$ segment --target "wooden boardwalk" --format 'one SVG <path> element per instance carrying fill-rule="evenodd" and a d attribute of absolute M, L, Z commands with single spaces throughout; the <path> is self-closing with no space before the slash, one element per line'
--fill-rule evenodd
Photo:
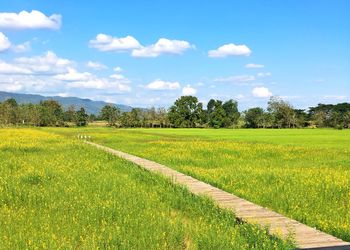
<path fill-rule="evenodd" d="M 305 225 L 295 220 L 289 218 L 236 196 L 186 175 L 158 163 L 132 155 L 97 144 L 92 142 L 86 141 L 86 143 L 113 154 L 136 164 L 141 167 L 150 171 L 160 173 L 177 183 L 185 186 L 193 193 L 197 195 L 205 195 L 211 198 L 222 208 L 232 210 L 238 219 L 244 222 L 257 224 L 263 226 L 268 226 L 270 233 L 283 238 L 288 237 L 291 233 L 299 249 L 334 249 L 350 250 L 350 243 L 341 240 L 335 237 Z"/>

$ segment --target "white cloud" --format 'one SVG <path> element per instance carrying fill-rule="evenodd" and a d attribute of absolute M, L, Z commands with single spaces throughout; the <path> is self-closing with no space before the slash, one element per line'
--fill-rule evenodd
<path fill-rule="evenodd" d="M 257 74 L 257 76 L 262 78 L 271 76 L 272 74 L 269 72 L 261 72 Z"/>
<path fill-rule="evenodd" d="M 347 96 L 343 95 L 326 95 L 322 98 L 328 100 L 343 100 L 347 99 Z"/>
<path fill-rule="evenodd" d="M 245 67 L 248 68 L 252 69 L 257 68 L 264 68 L 264 65 L 260 64 L 248 63 L 250 64 L 246 64 Z"/>
<path fill-rule="evenodd" d="M 61 58 L 52 52 L 48 52 L 44 55 L 29 57 L 22 57 L 16 58 L 11 62 L 7 62 L 0 60 L 0 89 L 6 91 L 21 91 L 25 93 L 34 93 L 46 95 L 56 95 L 60 93 L 65 93 L 71 96 L 87 97 L 91 98 L 96 97 L 103 97 L 129 92 L 131 89 L 131 81 L 121 74 L 115 74 L 108 77 L 101 77 L 88 72 L 80 72 L 74 67 L 75 63 L 67 59 Z"/>
<path fill-rule="evenodd" d="M 109 76 L 111 77 L 110 78 L 120 81 L 123 81 L 124 83 L 128 83 L 132 82 L 123 75 L 121 74 L 113 74 Z"/>
<path fill-rule="evenodd" d="M 52 16 L 47 16 L 41 12 L 36 10 L 32 10 L 31 12 L 23 11 L 16 13 L 8 13 L 4 12 L 0 13 L 0 28 L 13 29 L 59 29 L 61 26 L 61 15 L 56 14 L 50 15 Z"/>
<path fill-rule="evenodd" d="M 28 51 L 31 49 L 30 42 L 28 41 L 26 42 L 25 42 L 21 44 L 13 46 L 12 45 L 12 50 L 17 53 L 20 53 Z"/>
<path fill-rule="evenodd" d="M 91 40 L 90 39 L 89 45 L 90 43 L 90 47 L 95 48 L 101 51 L 111 51 L 118 52 L 129 51 L 135 49 L 141 48 L 142 46 L 141 45 L 134 37 L 130 36 L 119 38 L 104 34 L 98 34 L 95 39 Z"/>
<path fill-rule="evenodd" d="M 189 42 L 181 40 L 171 40 L 164 38 L 160 38 L 155 44 L 137 49 L 132 50 L 132 56 L 137 57 L 156 57 L 162 54 L 181 54 L 188 49 L 192 47 Z"/>
<path fill-rule="evenodd" d="M 7 50 L 11 47 L 11 43 L 8 38 L 9 37 L 6 37 L 1 31 L 0 33 L 0 52 L 2 52 Z"/>
<path fill-rule="evenodd" d="M 118 66 L 116 67 L 115 68 L 114 66 L 113 71 L 117 72 L 121 72 L 122 70 L 122 68 Z"/>
<path fill-rule="evenodd" d="M 77 81 L 68 83 L 67 86 L 68 88 L 87 89 L 93 89 L 107 91 L 113 91 L 116 93 L 121 93 L 128 92 L 132 89 L 131 88 L 128 84 L 116 80 L 103 78 L 92 78 L 86 81 Z"/>
<path fill-rule="evenodd" d="M 30 50 L 30 42 L 25 42 L 21 44 L 17 45 L 13 45 L 10 41 L 6 35 L 1 32 L 0 33 L 0 52 L 3 52 L 10 49 L 15 52 L 17 53 L 24 52 Z"/>
<path fill-rule="evenodd" d="M 158 79 L 148 84 L 146 87 L 153 90 L 173 90 L 178 89 L 180 88 L 180 84 L 179 82 L 175 82 L 163 81 Z"/>
<path fill-rule="evenodd" d="M 216 82 L 224 82 L 236 84 L 246 84 L 246 83 L 254 81 L 256 79 L 255 76 L 249 75 L 240 75 L 236 76 L 232 76 L 223 78 L 218 78 L 213 80 Z"/>
<path fill-rule="evenodd" d="M 107 68 L 107 66 L 101 63 L 97 62 L 89 61 L 86 65 L 86 66 L 95 70 L 102 70 Z"/>
<path fill-rule="evenodd" d="M 0 74 L 31 74 L 32 72 L 32 71 L 26 68 L 5 62 L 0 60 Z"/>
<path fill-rule="evenodd" d="M 68 72 L 68 67 L 70 67 L 73 63 L 73 61 L 67 60 L 69 59 L 59 58 L 53 51 L 49 51 L 45 54 L 40 56 L 28 57 L 23 57 L 17 58 L 14 60 L 15 64 L 19 66 L 27 69 L 33 72 L 33 73 L 42 74 L 52 74 L 63 73 Z"/>
<path fill-rule="evenodd" d="M 236 45 L 232 43 L 228 44 L 226 44 L 222 46 L 215 50 L 211 50 L 208 52 L 208 56 L 211 57 L 218 57 L 237 56 L 248 56 L 253 52 L 245 45 Z"/>
<path fill-rule="evenodd" d="M 133 57 L 156 57 L 163 54 L 181 54 L 188 49 L 193 47 L 189 42 L 181 40 L 170 40 L 166 38 L 161 38 L 154 44 L 147 46 L 142 46 L 137 39 L 132 36 L 128 36 L 120 38 L 114 37 L 104 34 L 98 34 L 95 39 L 90 40 L 89 43 L 90 47 L 95 48 L 101 51 L 130 52 Z"/>
<path fill-rule="evenodd" d="M 0 81 L 0 86 L 1 90 L 8 92 L 14 92 L 19 91 L 23 89 L 23 85 L 21 84 L 17 81 L 9 82 L 9 83 Z"/>
<path fill-rule="evenodd" d="M 69 67 L 68 66 L 68 71 L 67 73 L 55 75 L 54 78 L 59 79 L 57 80 L 68 81 L 86 81 L 92 77 L 91 73 L 87 72 L 79 73 L 76 69 Z"/>
<path fill-rule="evenodd" d="M 252 91 L 252 93 L 254 97 L 263 98 L 267 98 L 271 96 L 272 96 L 272 94 L 269 90 L 268 88 L 264 87 L 255 87 Z"/>
<path fill-rule="evenodd" d="M 188 95 L 194 95 L 198 92 L 197 91 L 194 87 L 193 89 L 190 85 L 186 85 L 188 86 L 183 87 L 182 92 L 182 94 L 187 96 Z"/>

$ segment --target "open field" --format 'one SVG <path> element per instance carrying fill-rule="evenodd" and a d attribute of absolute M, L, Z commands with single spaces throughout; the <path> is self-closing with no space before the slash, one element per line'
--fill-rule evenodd
<path fill-rule="evenodd" d="M 270 208 L 289 217 L 348 241 L 350 240 L 350 130 L 307 129 L 301 130 L 227 130 L 181 129 L 129 129 L 88 128 L 84 129 L 48 129 L 51 131 L 72 136 L 81 133 L 92 135 L 93 141 L 162 163 L 256 203 Z"/>
<path fill-rule="evenodd" d="M 77 248 L 81 249 L 108 248 L 131 249 L 243 249 L 251 248 L 266 249 L 290 249 L 292 245 L 271 237 L 263 230 L 247 224 L 241 225 L 235 223 L 235 218 L 233 214 L 217 208 L 210 200 L 192 195 L 186 190 L 157 175 L 151 174 L 125 161 L 84 144 L 74 139 L 48 133 L 46 129 L 0 129 L 0 240 L 2 249 L 54 249 L 59 248 L 68 249 Z M 141 131 L 130 132 L 118 130 L 93 129 L 98 134 L 100 139 L 108 138 L 125 140 L 129 136 L 138 138 Z M 50 131 L 64 133 L 77 133 L 76 129 L 55 129 Z M 115 137 L 113 133 L 122 133 L 122 137 Z"/>

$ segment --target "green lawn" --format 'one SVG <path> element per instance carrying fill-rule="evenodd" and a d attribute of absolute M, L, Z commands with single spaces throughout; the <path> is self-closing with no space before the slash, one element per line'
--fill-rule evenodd
<path fill-rule="evenodd" d="M 47 129 L 50 131 L 65 134 L 72 137 L 80 133 L 91 135 L 94 141 L 108 146 L 162 163 L 256 203 L 270 208 L 287 216 L 346 240 L 350 241 L 350 130 L 317 129 L 251 130 L 247 129 L 237 130 L 223 129 L 219 130 L 209 129 L 126 129 L 96 128 L 90 127 L 83 129 Z"/>
<path fill-rule="evenodd" d="M 190 194 L 186 189 L 173 185 L 169 180 L 143 170 L 132 164 L 109 154 L 91 147 L 75 139 L 47 132 L 47 130 L 74 134 L 78 130 L 70 129 L 0 129 L 0 249 L 173 249 L 291 249 L 293 246 L 276 238 L 269 236 L 265 230 L 246 224 L 237 224 L 232 213 L 217 208 L 210 200 Z M 101 129 L 95 131 L 103 138 L 111 137 L 109 133 L 114 135 L 116 130 Z M 123 132 L 125 137 L 128 133 Z"/>

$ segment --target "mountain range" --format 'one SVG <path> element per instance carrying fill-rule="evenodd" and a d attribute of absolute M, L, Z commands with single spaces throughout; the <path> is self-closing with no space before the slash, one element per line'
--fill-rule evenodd
<path fill-rule="evenodd" d="M 81 108 L 79 107 L 84 107 L 87 113 L 94 114 L 98 114 L 102 107 L 108 104 L 110 105 L 114 105 L 118 108 L 123 112 L 128 112 L 133 108 L 127 105 L 110 103 L 102 101 L 95 101 L 88 99 L 84 99 L 76 97 L 72 97 L 50 96 L 45 96 L 34 94 L 29 94 L 13 93 L 0 91 L 0 103 L 7 99 L 12 98 L 16 100 L 18 104 L 30 103 L 37 104 L 41 101 L 48 100 L 53 100 L 58 101 L 65 109 L 72 105 L 76 107 L 76 109 Z"/>

